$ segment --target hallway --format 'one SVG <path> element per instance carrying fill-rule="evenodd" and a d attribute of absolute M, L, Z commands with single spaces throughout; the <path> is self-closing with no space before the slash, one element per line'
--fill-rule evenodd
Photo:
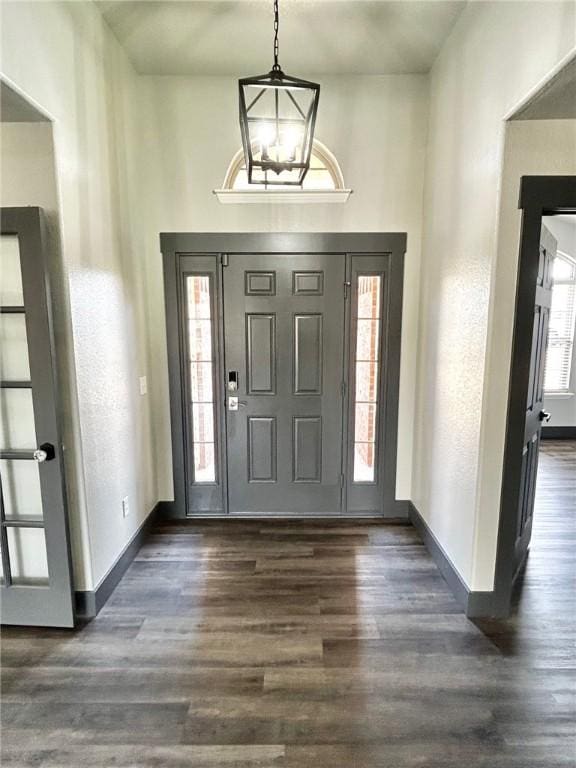
<path fill-rule="evenodd" d="M 576 451 L 573 444 L 548 442 L 544 447 L 533 544 L 517 616 L 506 622 L 483 622 L 480 628 L 464 617 L 412 526 L 368 523 L 213 522 L 158 526 L 97 619 L 77 631 L 3 629 L 3 765 L 67 767 L 260 768 L 547 768 L 574 765 L 574 572 Z"/>

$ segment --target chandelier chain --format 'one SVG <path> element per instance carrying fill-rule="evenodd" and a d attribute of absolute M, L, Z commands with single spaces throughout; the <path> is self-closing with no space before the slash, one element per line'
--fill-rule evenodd
<path fill-rule="evenodd" d="M 273 70 L 276 71 L 280 70 L 279 59 L 279 40 L 278 36 L 279 26 L 279 0 L 274 0 L 274 63 Z"/>

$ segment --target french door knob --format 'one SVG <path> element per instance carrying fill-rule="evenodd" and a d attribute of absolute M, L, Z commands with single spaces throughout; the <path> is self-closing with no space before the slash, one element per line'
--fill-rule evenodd
<path fill-rule="evenodd" d="M 548 412 L 544 410 L 540 411 L 539 416 L 540 421 L 545 422 L 546 422 L 550 421 L 551 417 L 551 413 Z"/>
<path fill-rule="evenodd" d="M 36 462 L 41 463 L 51 460 L 55 458 L 55 450 L 53 445 L 49 443 L 42 443 L 33 453 L 33 458 Z"/>

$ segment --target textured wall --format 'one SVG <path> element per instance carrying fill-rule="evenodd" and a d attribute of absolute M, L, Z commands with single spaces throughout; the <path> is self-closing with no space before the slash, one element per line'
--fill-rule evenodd
<path fill-rule="evenodd" d="M 569 120 L 510 122 L 506 127 L 499 224 L 498 255 L 494 270 L 494 284 L 486 380 L 484 422 L 484 452 L 480 469 L 478 509 L 478 537 L 475 558 L 475 578 L 478 584 L 492 585 L 496 550 L 509 378 L 509 364 L 511 353 L 517 269 L 520 238 L 521 214 L 517 207 L 520 176 L 532 174 L 576 174 L 576 121 Z"/>
<path fill-rule="evenodd" d="M 157 500 L 149 399 L 138 395 L 138 375 L 148 373 L 147 316 L 138 238 L 138 198 L 131 151 L 137 117 L 131 110 L 135 77 L 126 58 L 93 4 L 6 2 L 2 4 L 2 73 L 53 116 L 63 261 L 59 289 L 65 321 L 60 325 L 59 355 L 66 357 L 65 428 L 68 448 L 67 477 L 71 500 L 70 512 L 76 527 L 85 531 L 81 563 L 77 563 L 76 588 L 90 588 L 98 584 Z M 130 498 L 131 514 L 124 520 L 120 502 L 126 495 Z"/>
<path fill-rule="evenodd" d="M 221 205 L 211 191 L 221 186 L 229 162 L 240 146 L 236 80 L 228 77 L 201 78 L 145 77 L 141 81 L 143 144 L 141 148 L 143 175 L 141 185 L 147 191 L 144 210 L 146 225 L 146 257 L 151 278 L 149 303 L 153 313 L 154 358 L 162 374 L 155 383 L 155 432 L 158 436 L 160 497 L 171 498 L 172 490 L 164 318 L 158 235 L 159 231 L 406 231 L 408 235 L 402 344 L 397 497 L 410 498 L 416 334 L 418 307 L 423 178 L 427 125 L 427 77 L 420 76 L 322 78 L 317 137 L 333 151 L 340 162 L 347 185 L 355 190 L 347 204 L 279 205 Z"/>
<path fill-rule="evenodd" d="M 52 124 L 47 122 L 30 123 L 2 123 L 0 149 L 0 206 L 38 206 L 43 209 L 51 238 L 50 257 L 50 276 L 53 301 L 53 316 L 61 399 L 69 404 L 67 412 L 72 413 L 74 400 L 69 389 L 69 383 L 73 376 L 74 366 L 68 330 L 70 321 L 67 283 L 64 277 L 59 235 L 59 211 Z M 84 583 L 85 569 L 89 561 L 87 522 L 84 516 L 77 513 L 70 516 L 71 545 L 76 583 Z M 73 482 L 79 470 L 75 450 L 66 452 L 66 466 L 71 508 L 78 510 L 78 491 Z M 72 420 L 67 418 L 62 438 L 66 446 L 73 446 Z"/>
<path fill-rule="evenodd" d="M 487 339 L 507 340 L 497 324 L 497 262 L 512 268 L 515 252 L 496 255 L 498 210 L 505 114 L 574 46 L 574 3 L 472 3 L 464 11 L 433 69 L 430 114 L 426 76 L 324 78 L 317 136 L 334 151 L 355 194 L 346 206 L 221 206 L 212 195 L 239 144 L 235 81 L 231 78 L 137 78 L 92 3 L 3 2 L 2 72 L 53 115 L 63 260 L 62 344 L 66 350 L 67 431 L 73 455 L 68 468 L 75 518 L 85 522 L 84 558 L 76 586 L 88 589 L 99 582 L 158 498 L 170 498 L 171 476 L 165 337 L 158 233 L 162 231 L 357 230 L 407 231 L 409 240 L 405 288 L 400 414 L 398 497 L 412 497 L 468 584 L 478 589 L 491 588 L 502 441 L 490 419 L 502 404 L 502 349 L 491 348 L 487 364 Z M 424 160 L 429 113 L 430 134 L 425 201 L 425 248 L 420 260 Z M 138 396 L 138 375 L 148 374 L 150 396 Z M 128 495 L 133 513 L 124 521 L 119 503 Z M 511 303 L 509 283 L 501 300 Z"/>
<path fill-rule="evenodd" d="M 501 333 L 491 322 L 491 298 L 496 260 L 497 228 L 505 116 L 575 45 L 574 3 L 537 2 L 497 3 L 470 3 L 458 21 L 432 71 L 430 123 L 426 183 L 422 266 L 413 496 L 416 505 L 468 585 L 479 590 L 492 588 L 495 552 L 485 547 L 485 540 L 494 538 L 497 528 L 502 443 L 498 428 L 487 428 L 482 419 L 491 417 L 485 394 L 509 358 L 509 346 L 486 364 L 487 340 Z M 513 303 L 514 291 L 508 283 L 504 301 Z M 501 256 L 512 264 L 517 255 L 512 251 Z"/>

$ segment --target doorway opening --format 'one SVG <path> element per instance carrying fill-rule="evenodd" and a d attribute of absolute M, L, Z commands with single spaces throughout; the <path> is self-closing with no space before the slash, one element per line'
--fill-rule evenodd
<path fill-rule="evenodd" d="M 543 401 L 544 422 L 541 431 L 533 513 L 531 522 L 530 553 L 519 575 L 512 598 L 513 610 L 522 613 L 538 610 L 540 614 L 550 611 L 552 618 L 558 610 L 557 604 L 542 600 L 541 585 L 554 582 L 559 585 L 558 595 L 569 599 L 574 586 L 573 570 L 573 544 L 576 531 L 576 357 L 575 331 L 576 327 L 576 214 L 559 214 L 542 217 L 542 227 L 555 239 L 555 254 L 551 266 L 552 285 L 544 368 Z"/>
<path fill-rule="evenodd" d="M 538 544 L 545 548 L 547 523 L 559 516 L 564 518 L 561 529 L 567 525 L 574 531 L 574 490 L 563 469 L 571 460 L 574 444 L 542 446 L 542 436 L 553 417 L 564 420 L 555 404 L 563 399 L 570 405 L 573 368 L 576 264 L 570 252 L 573 248 L 572 229 L 576 214 L 576 176 L 527 176 L 522 178 L 520 200 L 522 227 L 510 386 L 495 587 L 496 613 L 507 614 L 513 603 L 518 601 L 534 527 L 535 513 L 541 515 L 536 528 L 539 535 Z M 568 424 L 550 424 L 548 436 L 554 436 L 554 429 L 560 429 L 570 439 L 572 427 Z M 549 474 L 539 476 L 540 453 L 546 458 L 542 465 Z M 555 540 L 561 542 L 560 531 L 555 530 Z M 562 248 L 558 241 L 559 235 L 563 237 Z M 532 562 L 536 568 L 538 554 Z"/>
<path fill-rule="evenodd" d="M 169 357 L 175 498 L 171 513 L 176 517 L 205 515 L 313 517 L 351 515 L 398 517 L 395 488 L 404 235 L 220 235 L 162 234 Z"/>
<path fill-rule="evenodd" d="M 55 333 L 50 281 L 54 277 L 53 260 L 57 228 L 58 208 L 52 126 L 50 119 L 7 83 L 0 81 L 2 136 L 1 156 L 0 313 L 0 575 L 3 624 L 73 627 L 74 621 L 74 604 L 71 555 L 65 486 L 59 394 L 56 371 Z"/>

